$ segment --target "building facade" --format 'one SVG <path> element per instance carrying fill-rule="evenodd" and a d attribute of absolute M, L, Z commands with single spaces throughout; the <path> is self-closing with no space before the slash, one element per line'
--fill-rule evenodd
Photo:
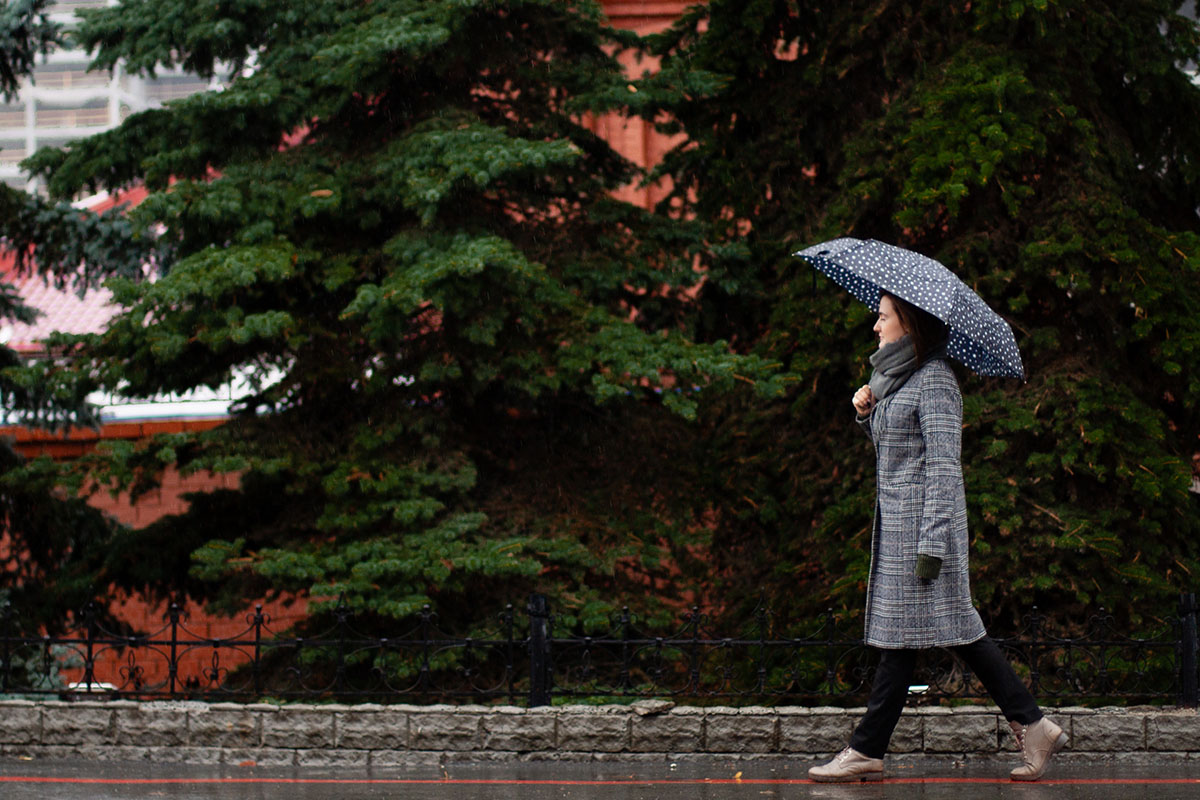
<path fill-rule="evenodd" d="M 19 168 L 19 163 L 42 146 L 65 146 L 71 141 L 113 128 L 132 113 L 160 106 L 165 102 L 212 87 L 215 82 L 174 70 L 161 72 L 152 79 L 127 74 L 120 66 L 110 74 L 102 71 L 87 71 L 91 58 L 82 50 L 67 49 L 54 52 L 35 69 L 31 78 L 26 78 L 16 101 L 0 105 L 0 180 L 12 186 L 37 191 L 41 188 Z M 50 18 L 69 29 L 74 23 L 77 9 L 108 6 L 108 0 L 60 0 L 51 7 Z"/>

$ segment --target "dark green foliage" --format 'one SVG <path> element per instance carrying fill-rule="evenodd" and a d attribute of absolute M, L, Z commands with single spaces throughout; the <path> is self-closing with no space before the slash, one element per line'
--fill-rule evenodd
<path fill-rule="evenodd" d="M 8 535 L 6 546 L 0 553 L 0 603 L 11 604 L 13 616 L 27 635 L 36 635 L 44 629 L 54 631 L 68 627 L 70 619 L 97 595 L 97 586 L 104 586 L 109 564 L 108 544 L 118 527 L 78 498 L 65 499 L 55 491 L 55 469 L 48 461 L 26 462 L 5 443 L 0 449 L 0 516 L 5 522 Z"/>
<path fill-rule="evenodd" d="M 675 181 L 670 202 L 712 225 L 710 235 L 737 256 L 709 258 L 698 323 L 702 336 L 739 342 L 746 351 L 783 363 L 795 387 L 784 402 L 717 401 L 710 486 L 721 514 L 715 550 L 730 596 L 748 600 L 764 590 L 797 613 L 809 614 L 830 602 L 856 613 L 865 583 L 873 485 L 870 445 L 853 424 L 849 397 L 867 378 L 869 311 L 787 254 L 839 234 L 877 238 L 914 248 L 948 264 L 1013 322 L 1029 375 L 1029 384 L 962 376 L 965 396 L 964 461 L 974 543 L 973 585 L 985 617 L 1010 630 L 1034 601 L 1070 625 L 1084 607 L 1102 604 L 1132 618 L 1170 613 L 1176 591 L 1194 586 L 1200 570 L 1196 497 L 1187 491 L 1200 425 L 1196 406 L 1200 249 L 1195 211 L 1200 204 L 1200 92 L 1179 66 L 1197 60 L 1198 29 L 1168 2 L 797 3 L 716 1 L 692 11 L 652 46 L 665 59 L 662 73 L 644 81 L 642 114 L 668 111 L 688 139 L 658 170 Z"/>
<path fill-rule="evenodd" d="M 19 91 L 22 79 L 32 73 L 38 53 L 46 55 L 60 43 L 61 29 L 48 18 L 48 7 L 52 5 L 52 0 L 5 0 L 0 6 L 0 95 L 7 101 L 13 100 Z"/>
<path fill-rule="evenodd" d="M 81 291 L 98 286 L 111 276 L 141 278 L 147 270 L 166 266 L 172 255 L 151 238 L 135 235 L 126 217 L 126 206 L 117 206 L 101 214 L 79 210 L 67 202 L 52 203 L 5 186 L 0 186 L 0 232 L 4 236 L 6 248 L 15 258 L 15 270 L 20 274 L 36 273 L 61 289 L 73 288 Z"/>
<path fill-rule="evenodd" d="M 130 236 L 172 253 L 171 268 L 154 283 L 115 278 L 109 285 L 124 310 L 101 335 L 60 338 L 77 360 L 68 374 L 31 366 L 21 378 L 67 388 L 102 388 L 142 397 L 239 380 L 254 387 L 228 424 L 206 433 L 164 435 L 141 447 L 115 442 L 62 475 L 72 488 L 153 489 L 163 467 L 239 474 L 241 488 L 194 499 L 190 512 L 115 538 L 111 551 L 116 585 L 160 591 L 183 587 L 223 608 L 242 609 L 248 599 L 276 593 L 308 594 L 320 607 L 343 595 L 350 609 L 399 619 L 434 601 L 444 622 L 473 620 L 536 587 L 554 594 L 561 610 L 598 624 L 614 605 L 655 585 L 669 603 L 692 585 L 683 571 L 710 533 L 692 494 L 694 411 L 705 391 L 729 392 L 762 372 L 758 358 L 732 355 L 722 341 L 697 347 L 686 336 L 689 310 L 681 293 L 662 289 L 694 283 L 693 260 L 709 252 L 700 227 L 664 220 L 610 197 L 639 173 L 580 123 L 580 114 L 627 84 L 611 52 L 632 39 L 606 27 L 591 2 L 461 0 L 309 3 L 218 4 L 129 2 L 89 13 L 78 35 L 104 67 L 121 58 L 135 72 L 177 64 L 208 74 L 216 58 L 245 66 L 229 86 L 130 117 L 119 129 L 29 159 L 55 196 L 143 181 L 154 193 L 129 214 Z"/>

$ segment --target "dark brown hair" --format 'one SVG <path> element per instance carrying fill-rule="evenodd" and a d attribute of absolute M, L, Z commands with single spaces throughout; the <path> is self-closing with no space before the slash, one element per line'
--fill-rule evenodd
<path fill-rule="evenodd" d="M 913 342 L 918 363 L 923 363 L 928 355 L 948 339 L 948 328 L 943 322 L 931 314 L 890 293 L 881 292 L 881 298 L 885 296 L 892 300 L 902 326 Z"/>

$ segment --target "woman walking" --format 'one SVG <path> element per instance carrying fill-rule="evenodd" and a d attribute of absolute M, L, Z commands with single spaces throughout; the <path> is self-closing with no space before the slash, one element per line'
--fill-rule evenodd
<path fill-rule="evenodd" d="M 1010 724 L 1023 755 L 1024 764 L 1010 773 L 1013 780 L 1032 781 L 1041 778 L 1051 757 L 1066 745 L 1067 735 L 1048 719 L 987 634 L 971 599 L 968 572 L 967 514 L 961 464 L 962 399 L 956 377 L 946 361 L 949 329 L 939 318 L 889 293 L 881 292 L 875 329 L 880 346 L 870 359 L 874 370 L 869 383 L 856 392 L 852 400 L 859 424 L 874 441 L 877 455 L 877 496 L 865 619 L 865 641 L 881 653 L 866 712 L 844 750 L 827 763 L 809 769 L 809 778 L 822 782 L 881 780 L 884 754 L 905 703 L 918 652 L 932 647 L 948 647 L 977 675 Z M 956 358 L 961 345 L 953 344 Z"/>

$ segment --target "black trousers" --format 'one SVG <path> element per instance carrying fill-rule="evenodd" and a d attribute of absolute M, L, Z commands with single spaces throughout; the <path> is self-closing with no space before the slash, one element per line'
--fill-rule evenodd
<path fill-rule="evenodd" d="M 904 707 L 919 650 L 882 649 L 880 663 L 875 675 L 866 713 L 851 737 L 850 746 L 869 757 L 882 758 Z M 947 648 L 964 661 L 977 676 L 1008 720 L 1029 726 L 1044 715 L 1030 692 L 1005 659 L 994 641 L 986 636 L 974 643 Z"/>

